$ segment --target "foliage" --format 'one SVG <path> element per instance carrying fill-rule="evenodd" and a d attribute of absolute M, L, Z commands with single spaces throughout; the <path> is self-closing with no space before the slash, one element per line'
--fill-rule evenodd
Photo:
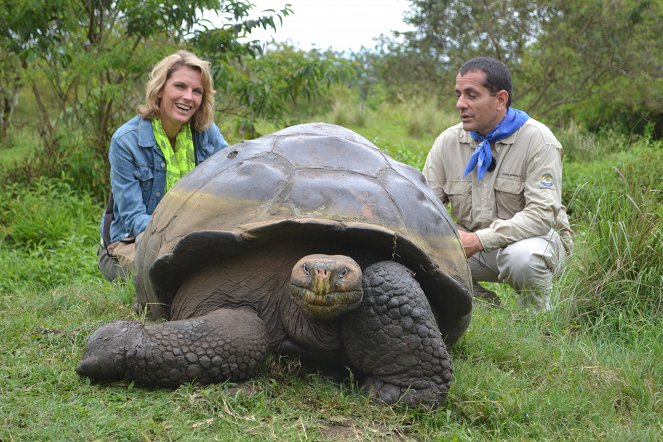
<path fill-rule="evenodd" d="M 69 129 L 63 126 L 57 128 L 56 135 L 58 141 L 57 145 L 46 145 L 46 152 L 41 151 L 38 140 L 39 136 L 31 127 L 27 126 L 11 135 L 0 159 L 0 171 L 6 170 L 0 177 L 0 182 L 10 185 L 30 186 L 37 178 L 52 178 L 58 180 L 66 175 L 68 185 L 77 190 L 91 196 L 97 202 L 107 199 L 109 188 L 109 178 L 104 166 L 104 158 L 100 152 L 89 147 L 89 140 L 82 129 Z"/>
<path fill-rule="evenodd" d="M 408 46 L 426 55 L 447 72 L 455 72 L 465 60 L 477 55 L 492 54 L 498 59 L 510 64 L 518 62 L 529 42 L 537 37 L 539 25 L 547 13 L 547 9 L 534 2 L 523 0 L 510 0 L 502 2 L 498 5 L 482 1 L 447 0 L 443 1 L 421 0 L 414 0 L 405 21 L 415 29 L 404 34 Z"/>
<path fill-rule="evenodd" d="M 414 29 L 406 32 L 395 32 L 392 38 L 383 38 L 379 45 L 381 56 L 374 65 L 377 75 L 387 86 L 391 98 L 420 96 L 428 99 L 433 91 L 440 91 L 442 97 L 453 96 L 453 80 L 461 64 L 472 57 L 480 55 L 491 55 L 510 65 L 515 76 L 518 77 L 521 60 L 529 42 L 535 39 L 538 33 L 540 22 L 545 19 L 548 9 L 534 2 L 522 0 L 511 0 L 499 2 L 448 0 L 441 1 L 423 0 L 413 0 L 404 20 Z"/>
<path fill-rule="evenodd" d="M 150 2 L 127 1 L 121 2 L 20 1 L 10 2 L 0 34 L 4 42 L 14 42 L 10 49 L 22 59 L 24 69 L 43 74 L 54 92 L 57 105 L 51 108 L 42 99 L 42 93 L 33 81 L 33 92 L 40 103 L 42 129 L 48 138 L 46 142 L 54 143 L 56 126 L 68 122 L 73 126 L 89 124 L 94 145 L 99 152 L 104 152 L 111 133 L 126 117 L 128 110 L 139 95 L 138 82 L 143 79 L 149 67 L 194 33 L 199 36 L 223 34 L 225 40 L 231 43 L 221 47 L 231 57 L 254 53 L 255 43 L 240 43 L 236 40 L 257 26 L 275 27 L 274 14 L 250 20 L 246 19 L 252 4 L 239 0 L 214 0 Z M 208 29 L 200 14 L 206 10 L 213 10 L 220 18 L 221 24 L 218 28 Z M 280 14 L 287 14 L 289 10 L 285 9 Z"/>
<path fill-rule="evenodd" d="M 581 164 L 566 164 L 564 187 L 573 192 L 569 206 L 570 217 L 582 228 L 576 237 L 577 250 L 564 277 L 564 307 L 569 321 L 585 326 L 589 326 L 606 335 L 627 334 L 640 327 L 643 321 L 663 315 L 663 227 L 661 223 L 663 212 L 662 176 L 650 166 L 663 160 L 662 145 L 645 139 L 637 142 L 629 149 L 595 161 Z"/>
<path fill-rule="evenodd" d="M 132 108 L 140 102 L 146 74 L 155 62 L 178 47 L 187 47 L 212 62 L 217 92 L 217 118 L 223 121 L 220 127 L 230 129 L 234 118 L 241 136 L 247 138 L 257 136 L 252 124 L 258 118 L 268 119 L 276 124 L 283 124 L 289 111 L 301 101 L 312 101 L 326 94 L 331 85 L 352 74 L 347 62 L 330 54 L 307 53 L 283 46 L 263 54 L 259 44 L 246 38 L 251 30 L 258 27 L 275 29 L 282 18 L 290 13 L 289 9 L 263 11 L 257 18 L 248 18 L 253 5 L 243 0 L 140 2 L 73 2 L 62 0 L 55 2 L 14 0 L 0 14 L 0 64 L 6 55 L 20 61 L 16 70 L 29 85 L 34 107 L 27 112 L 30 124 L 37 127 L 42 146 L 41 153 L 6 177 L 9 181 L 28 181 L 38 175 L 56 177 L 65 169 L 83 191 L 92 188 L 100 200 L 108 189 L 106 155 L 111 133 L 134 112 Z M 3 144 L 12 147 L 16 137 L 6 137 Z M 3 78 L 0 93 L 5 89 Z"/>
<path fill-rule="evenodd" d="M 392 39 L 382 36 L 377 46 L 372 50 L 364 49 L 351 55 L 354 64 L 358 67 L 359 73 L 356 81 L 351 84 L 363 101 L 382 101 L 385 96 L 391 103 L 402 103 L 412 97 L 428 97 L 437 95 L 439 90 L 444 91 L 445 77 L 439 64 L 427 55 L 401 42 L 398 38 Z"/>
<path fill-rule="evenodd" d="M 213 62 L 213 70 L 217 92 L 217 109 L 223 119 L 234 117 L 245 124 L 244 137 L 251 138 L 257 136 L 252 126 L 258 118 L 280 125 L 286 122 L 286 115 L 296 115 L 300 103 L 309 103 L 322 97 L 329 92 L 332 85 L 339 83 L 351 77 L 352 71 L 348 62 L 329 52 L 323 53 L 313 50 L 307 52 L 295 49 L 288 45 L 276 45 L 260 56 L 245 58 L 237 58 L 219 49 L 215 39 L 206 34 L 205 39 L 194 39 L 192 43 L 197 45 Z"/>
<path fill-rule="evenodd" d="M 41 178 L 26 186 L 18 183 L 4 187 L 0 195 L 0 272 L 3 276 L 0 280 L 0 292 L 30 288 L 34 290 L 41 290 L 57 286 L 77 277 L 93 276 L 97 273 L 93 253 L 99 241 L 98 224 L 101 211 L 87 194 L 76 193 L 72 188 L 71 181 L 64 175 L 60 180 Z"/>
<path fill-rule="evenodd" d="M 663 2 L 647 0 L 621 0 L 617 1 L 595 0 L 580 3 L 572 0 L 558 0 L 550 3 L 550 18 L 542 23 L 541 34 L 536 43 L 531 46 L 522 61 L 526 67 L 522 80 L 526 85 L 522 94 L 527 97 L 528 105 L 543 115 L 555 110 L 558 115 L 570 115 L 591 130 L 617 125 L 624 131 L 635 130 L 642 134 L 648 121 L 655 124 L 655 137 L 663 137 L 663 105 L 658 92 L 663 84 L 663 76 L 660 67 L 663 62 L 663 47 L 660 43 L 660 23 L 663 18 Z"/>
<path fill-rule="evenodd" d="M 430 91 L 441 90 L 444 97 L 451 97 L 454 78 L 460 65 L 471 57 L 482 55 L 492 56 L 506 63 L 512 70 L 514 81 L 514 106 L 526 109 L 534 117 L 569 121 L 573 119 L 593 131 L 613 126 L 622 132 L 644 133 L 647 129 L 657 138 L 663 137 L 663 101 L 660 96 L 663 78 L 660 67 L 663 62 L 663 47 L 660 43 L 660 24 L 663 19 L 663 2 L 647 0 L 595 0 L 580 2 L 575 0 L 486 2 L 479 0 L 466 1 L 448 0 L 443 1 L 415 0 L 405 19 L 415 30 L 382 41 L 383 56 L 373 65 L 378 77 L 388 86 L 392 100 L 400 94 L 430 96 Z M 397 38 L 404 38 L 404 44 Z"/>

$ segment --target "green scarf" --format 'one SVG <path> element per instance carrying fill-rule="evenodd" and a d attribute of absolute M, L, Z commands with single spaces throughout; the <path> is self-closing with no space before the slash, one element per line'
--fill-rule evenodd
<path fill-rule="evenodd" d="M 172 147 L 167 135 L 164 130 L 160 119 L 153 119 L 152 124 L 153 132 L 157 143 L 166 161 L 166 183 L 165 192 L 169 191 L 179 179 L 195 168 L 194 147 L 191 129 L 189 124 L 183 125 L 179 133 L 177 134 L 174 148 Z"/>

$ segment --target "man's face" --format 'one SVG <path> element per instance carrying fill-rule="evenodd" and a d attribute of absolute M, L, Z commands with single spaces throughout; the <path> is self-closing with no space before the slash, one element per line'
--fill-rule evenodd
<path fill-rule="evenodd" d="M 495 96 L 491 95 L 489 89 L 484 86 L 486 78 L 486 73 L 480 70 L 466 72 L 465 75 L 456 76 L 456 90 L 457 100 L 456 107 L 459 111 L 464 130 L 469 131 L 475 131 L 483 135 L 485 135 L 497 126 L 506 114 L 506 105 L 508 98 L 508 93 L 505 91 L 500 91 Z"/>

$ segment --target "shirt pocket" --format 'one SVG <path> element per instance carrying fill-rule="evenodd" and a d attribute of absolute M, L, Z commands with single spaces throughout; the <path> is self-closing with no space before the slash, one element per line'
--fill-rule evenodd
<path fill-rule="evenodd" d="M 461 225 L 468 226 L 472 223 L 472 183 L 469 181 L 447 181 L 443 187 L 444 191 L 448 196 L 451 206 L 452 215 Z"/>
<path fill-rule="evenodd" d="M 141 189 L 142 199 L 146 207 L 148 207 L 149 200 L 151 196 L 154 178 L 154 173 L 151 168 L 142 166 L 137 166 L 133 171 L 134 176 L 138 179 L 139 185 Z"/>
<path fill-rule="evenodd" d="M 525 202 L 524 191 L 525 183 L 521 181 L 511 179 L 501 178 L 497 177 L 495 183 L 495 193 L 497 217 L 501 219 L 510 219 L 517 213 L 523 210 L 525 206 Z"/>

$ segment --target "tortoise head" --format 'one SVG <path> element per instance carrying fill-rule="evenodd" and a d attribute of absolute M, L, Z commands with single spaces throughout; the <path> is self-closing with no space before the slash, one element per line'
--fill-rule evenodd
<path fill-rule="evenodd" d="M 352 258 L 341 255 L 332 255 L 314 254 L 305 256 L 294 265 L 291 276 L 291 297 L 308 318 L 318 321 L 331 321 L 346 313 L 355 309 L 360 305 L 363 297 L 362 284 L 362 269 Z"/>

